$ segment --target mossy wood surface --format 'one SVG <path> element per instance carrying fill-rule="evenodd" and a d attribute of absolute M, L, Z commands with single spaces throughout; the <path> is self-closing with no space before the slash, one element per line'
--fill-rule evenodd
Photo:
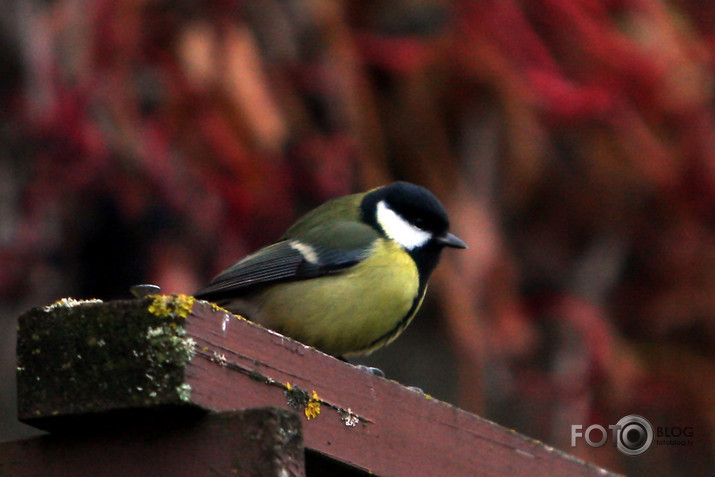
<path fill-rule="evenodd" d="M 302 416 L 305 447 L 366 472 L 394 476 L 439 475 L 603 476 L 611 473 L 510 430 L 393 382 L 370 374 L 341 361 L 191 297 L 156 296 L 138 300 L 33 309 L 20 318 L 18 350 L 19 407 L 21 420 L 46 428 L 67 430 L 63 416 L 91 415 L 92 426 L 112 416 L 132 415 L 145 409 L 170 409 L 225 410 L 271 406 L 295 410 Z"/>
<path fill-rule="evenodd" d="M 87 302 L 63 302 L 49 307 L 35 308 L 21 316 L 19 323 L 17 352 L 18 412 L 21 420 L 41 428 L 70 430 L 63 427 L 62 418 L 77 416 L 90 422 L 101 423 L 91 417 L 93 413 L 115 414 L 119 411 L 143 412 L 154 407 L 169 410 L 195 406 L 190 400 L 185 378 L 186 366 L 194 354 L 194 342 L 185 332 L 186 311 L 152 309 L 153 299 L 101 303 Z"/>

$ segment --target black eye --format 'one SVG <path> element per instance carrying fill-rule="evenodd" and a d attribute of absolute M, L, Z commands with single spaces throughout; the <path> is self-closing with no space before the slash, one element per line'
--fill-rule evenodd
<path fill-rule="evenodd" d="M 425 223 L 424 219 L 419 217 L 414 220 L 414 224 L 417 228 L 424 229 Z"/>

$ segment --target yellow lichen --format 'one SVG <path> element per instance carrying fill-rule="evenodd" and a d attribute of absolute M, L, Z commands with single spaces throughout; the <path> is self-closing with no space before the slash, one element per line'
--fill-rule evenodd
<path fill-rule="evenodd" d="M 224 308 L 213 302 L 205 300 L 198 300 L 207 303 L 210 307 L 212 312 L 217 313 L 222 313 L 233 316 L 240 320 L 251 321 L 243 316 L 234 313 Z"/>
<path fill-rule="evenodd" d="M 285 389 L 284 394 L 287 400 L 287 404 L 294 409 L 303 411 L 307 419 L 312 419 L 316 417 L 320 414 L 320 407 L 321 401 L 316 391 L 309 392 L 289 382 L 283 384 Z"/>
<path fill-rule="evenodd" d="M 211 302 L 207 302 L 210 306 L 212 311 L 215 312 L 231 313 L 229 311 L 220 306 L 215 303 Z"/>
<path fill-rule="evenodd" d="M 304 410 L 305 415 L 308 420 L 318 417 L 320 413 L 320 400 L 317 392 L 313 390 L 310 398 Z"/>
<path fill-rule="evenodd" d="M 154 315 L 160 317 L 172 317 L 187 318 L 193 308 L 196 298 L 186 295 L 180 294 L 178 295 L 154 295 L 149 297 L 152 301 L 147 310 Z"/>

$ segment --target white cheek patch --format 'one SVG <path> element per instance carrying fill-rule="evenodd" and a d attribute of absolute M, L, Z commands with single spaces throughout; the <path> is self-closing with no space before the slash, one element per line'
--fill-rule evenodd
<path fill-rule="evenodd" d="M 430 240 L 432 236 L 429 232 L 422 230 L 411 224 L 387 206 L 384 201 L 380 201 L 377 205 L 377 221 L 386 235 L 391 239 L 397 242 L 405 249 L 410 250 L 420 247 Z"/>

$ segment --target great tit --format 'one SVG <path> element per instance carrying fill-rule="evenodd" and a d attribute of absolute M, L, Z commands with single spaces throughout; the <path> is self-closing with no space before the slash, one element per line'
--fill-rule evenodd
<path fill-rule="evenodd" d="M 330 201 L 310 211 L 289 228 L 279 240 L 238 261 L 221 273 L 206 287 L 195 294 L 197 298 L 209 300 L 264 326 L 338 357 L 367 354 L 393 341 L 410 323 L 423 301 L 428 281 L 444 247 L 467 248 L 463 241 L 448 231 L 448 217 L 440 201 L 426 188 L 406 182 L 396 182 L 367 192 L 344 196 Z"/>

